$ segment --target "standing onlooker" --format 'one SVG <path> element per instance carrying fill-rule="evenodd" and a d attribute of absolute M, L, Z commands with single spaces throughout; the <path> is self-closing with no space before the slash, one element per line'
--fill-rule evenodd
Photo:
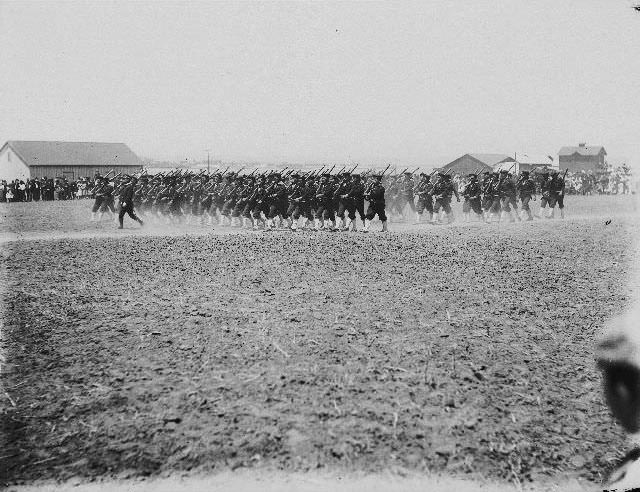
<path fill-rule="evenodd" d="M 36 179 L 32 179 L 29 186 L 31 198 L 34 201 L 39 201 L 40 199 L 40 184 L 38 180 Z"/>
<path fill-rule="evenodd" d="M 19 190 L 19 194 L 20 196 L 19 201 L 27 201 L 27 187 L 25 182 L 21 180 L 20 181 L 18 186 Z"/>
<path fill-rule="evenodd" d="M 8 188 L 6 194 L 6 198 L 8 203 L 16 201 L 15 200 L 15 184 L 13 181 L 9 183 Z"/>

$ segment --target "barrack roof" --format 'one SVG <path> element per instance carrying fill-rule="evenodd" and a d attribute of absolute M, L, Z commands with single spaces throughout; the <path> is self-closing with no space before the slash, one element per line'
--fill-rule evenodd
<path fill-rule="evenodd" d="M 562 147 L 558 153 L 559 156 L 567 156 L 572 155 L 576 153 L 583 156 L 592 156 L 600 154 L 603 150 L 606 156 L 606 152 L 603 146 L 584 146 L 568 146 Z"/>
<path fill-rule="evenodd" d="M 142 161 L 123 143 L 82 142 L 40 141 L 29 141 L 9 140 L 6 144 L 29 166 L 142 166 Z"/>

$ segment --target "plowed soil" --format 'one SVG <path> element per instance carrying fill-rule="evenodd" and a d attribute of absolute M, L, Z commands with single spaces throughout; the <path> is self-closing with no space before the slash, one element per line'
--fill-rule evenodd
<path fill-rule="evenodd" d="M 590 197 L 567 200 L 575 218 L 519 224 L 431 226 L 392 225 L 390 234 L 289 232 L 246 233 L 190 228 L 141 232 L 131 225 L 124 235 L 114 235 L 113 224 L 86 224 L 89 202 L 3 206 L 3 329 L 1 483 L 28 483 L 40 479 L 125 477 L 244 468 L 296 470 L 431 471 L 517 482 L 561 476 L 597 480 L 624 451 L 623 437 L 601 399 L 600 377 L 594 366 L 593 340 L 604 319 L 624 309 L 631 295 L 626 276 L 633 261 L 630 246 L 639 226 L 628 217 L 633 202 L 624 197 Z M 71 239 L 49 239 L 72 233 Z"/>

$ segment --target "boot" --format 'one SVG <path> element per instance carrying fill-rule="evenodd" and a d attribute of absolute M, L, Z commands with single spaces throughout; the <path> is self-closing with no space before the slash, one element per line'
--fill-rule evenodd
<path fill-rule="evenodd" d="M 421 221 L 421 214 L 418 212 L 416 212 L 416 222 L 414 223 L 419 224 Z"/>
<path fill-rule="evenodd" d="M 320 221 L 319 219 L 314 219 L 314 229 L 315 231 L 319 231 L 321 226 Z"/>
<path fill-rule="evenodd" d="M 343 220 L 340 218 L 336 218 L 335 225 L 335 229 L 340 230 L 342 229 L 343 225 Z"/>
<path fill-rule="evenodd" d="M 370 221 L 367 219 L 365 219 L 364 224 L 363 232 L 368 233 L 369 231 Z"/>
<path fill-rule="evenodd" d="M 564 219 L 565 217 L 564 212 L 564 208 L 560 208 L 560 213 L 561 219 Z"/>
<path fill-rule="evenodd" d="M 141 227 L 145 225 L 144 224 L 143 219 L 142 221 L 139 217 L 138 219 L 138 222 Z"/>
<path fill-rule="evenodd" d="M 296 231 L 298 228 L 298 221 L 295 219 L 293 219 L 292 218 L 290 227 L 292 231 Z"/>
<path fill-rule="evenodd" d="M 356 220 L 352 220 L 350 224 L 349 223 L 350 229 L 350 230 L 356 232 L 357 230 L 357 224 Z"/>
<path fill-rule="evenodd" d="M 387 232 L 388 230 L 387 225 L 387 221 L 383 221 L 382 224 L 382 232 Z"/>

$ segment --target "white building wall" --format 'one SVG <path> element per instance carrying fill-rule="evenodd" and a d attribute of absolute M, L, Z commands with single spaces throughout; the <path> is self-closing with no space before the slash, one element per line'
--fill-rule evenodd
<path fill-rule="evenodd" d="M 25 180 L 30 177 L 30 171 L 28 167 L 15 153 L 7 144 L 0 152 L 0 179 L 8 181 L 16 179 Z"/>

